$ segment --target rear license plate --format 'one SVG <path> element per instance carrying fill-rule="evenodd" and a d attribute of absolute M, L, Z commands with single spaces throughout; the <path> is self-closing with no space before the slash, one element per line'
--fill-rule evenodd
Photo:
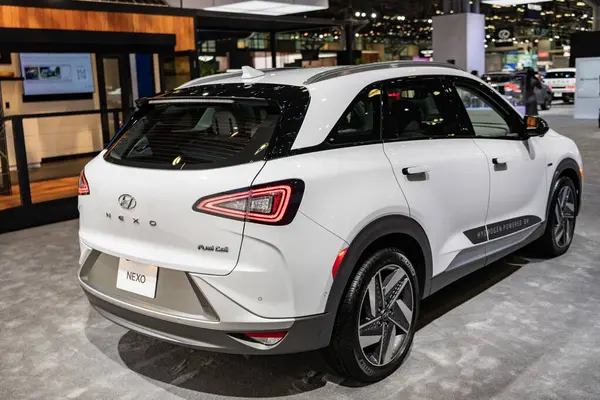
<path fill-rule="evenodd" d="M 158 271 L 158 267 L 153 265 L 139 263 L 125 259 L 120 259 L 119 262 L 118 273 L 116 285 L 117 288 L 151 298 L 155 298 Z"/>

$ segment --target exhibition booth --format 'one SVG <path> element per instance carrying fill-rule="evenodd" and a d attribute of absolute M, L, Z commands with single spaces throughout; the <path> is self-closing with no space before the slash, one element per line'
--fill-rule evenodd
<path fill-rule="evenodd" d="M 53 9 L 39 6 L 23 7 L 0 3 L 0 231 L 7 231 L 77 217 L 77 179 L 84 165 L 104 148 L 131 112 L 135 99 L 163 91 L 167 81 L 173 59 L 179 56 L 189 57 L 195 49 L 194 15 L 161 15 L 154 13 L 122 13 L 113 5 L 103 5 L 101 9 L 84 4 L 75 9 Z M 193 69 L 188 67 L 186 81 L 192 78 Z M 130 6 L 129 11 L 139 10 Z"/>

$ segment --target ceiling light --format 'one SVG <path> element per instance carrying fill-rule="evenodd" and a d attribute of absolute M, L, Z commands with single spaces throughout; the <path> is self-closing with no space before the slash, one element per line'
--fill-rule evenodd
<path fill-rule="evenodd" d="M 195 0 L 194 4 L 194 8 L 200 8 L 209 11 L 266 15 L 276 16 L 314 11 L 319 10 L 323 10 L 328 8 L 328 0 L 297 0 L 293 3 L 285 2 L 281 2 L 284 0 L 244 0 L 233 2 L 229 0 Z"/>
<path fill-rule="evenodd" d="M 578 6 L 584 6 L 587 4 L 583 3 L 585 2 L 579 1 L 575 4 Z"/>
<path fill-rule="evenodd" d="M 550 0 L 482 0 L 482 3 L 500 6 L 511 6 L 523 4 L 538 3 L 552 1 Z"/>

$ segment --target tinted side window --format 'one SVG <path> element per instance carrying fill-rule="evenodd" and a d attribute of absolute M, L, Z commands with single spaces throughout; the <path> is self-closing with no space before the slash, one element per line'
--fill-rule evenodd
<path fill-rule="evenodd" d="M 384 138 L 391 140 L 407 140 L 439 138 L 458 136 L 462 133 L 440 81 L 436 79 L 409 79 L 389 82 L 385 84 Z"/>
<path fill-rule="evenodd" d="M 457 87 L 457 92 L 464 105 L 476 136 L 481 137 L 504 137 L 510 134 L 511 130 L 508 123 L 504 119 L 491 105 L 471 90 L 467 88 Z"/>
<path fill-rule="evenodd" d="M 381 102 L 381 90 L 377 87 L 368 87 L 359 93 L 359 94 L 345 111 L 340 119 L 335 126 L 327 139 L 328 143 L 335 145 L 340 144 L 357 143 L 375 141 L 380 140 Z"/>
<path fill-rule="evenodd" d="M 456 82 L 456 92 L 462 103 L 472 127 L 475 136 L 479 137 L 502 138 L 517 138 L 519 129 L 517 121 L 518 116 L 515 116 L 498 104 L 494 97 L 497 96 L 495 92 L 487 93 L 479 88 L 475 85 L 461 82 Z"/>

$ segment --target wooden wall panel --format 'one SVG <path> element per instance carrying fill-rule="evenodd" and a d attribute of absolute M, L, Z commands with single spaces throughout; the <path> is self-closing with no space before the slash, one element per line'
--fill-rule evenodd
<path fill-rule="evenodd" d="M 193 17 L 122 13 L 53 9 L 12 6 L 0 6 L 0 28 L 7 28 L 78 30 L 112 32 L 176 34 L 176 51 L 191 50 L 195 49 L 194 26 Z"/>

